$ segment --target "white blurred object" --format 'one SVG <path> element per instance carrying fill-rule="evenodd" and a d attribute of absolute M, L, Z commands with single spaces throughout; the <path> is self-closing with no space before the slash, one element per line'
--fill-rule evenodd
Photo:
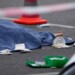
<path fill-rule="evenodd" d="M 75 47 L 75 42 L 74 45 Z"/>
<path fill-rule="evenodd" d="M 26 48 L 24 43 L 21 44 L 17 44 L 16 43 L 15 48 L 16 52 L 18 50 L 29 52 L 32 51 Z"/>
<path fill-rule="evenodd" d="M 45 62 L 43 61 L 35 61 L 35 64 L 38 65 L 45 65 Z"/>
<path fill-rule="evenodd" d="M 54 39 L 53 43 L 53 47 L 58 48 L 67 48 L 71 46 L 67 46 L 64 38 L 62 37 L 64 36 L 58 36 Z"/>
<path fill-rule="evenodd" d="M 0 16 L 14 16 L 26 14 L 31 15 L 35 14 L 48 13 L 58 12 L 63 11 L 75 9 L 75 2 L 71 2 L 67 3 L 60 4 L 50 5 L 39 6 L 33 7 L 34 6 L 30 7 L 12 7 L 8 8 L 0 9 Z"/>
<path fill-rule="evenodd" d="M 64 67 L 65 67 L 73 63 L 75 63 L 75 54 L 74 54 L 67 63 Z"/>
<path fill-rule="evenodd" d="M 6 49 L 5 50 L 1 50 L 0 53 L 1 54 L 5 55 L 9 55 L 13 53 L 9 52 L 12 50 Z"/>

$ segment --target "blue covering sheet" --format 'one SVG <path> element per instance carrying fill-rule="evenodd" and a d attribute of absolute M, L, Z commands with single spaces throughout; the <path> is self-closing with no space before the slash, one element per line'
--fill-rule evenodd
<path fill-rule="evenodd" d="M 13 50 L 15 49 L 15 44 L 17 44 L 24 43 L 26 47 L 26 48 L 30 49 L 34 49 L 39 48 L 45 45 L 52 45 L 53 41 L 55 37 L 54 34 L 53 34 L 49 32 L 38 32 L 32 29 L 28 28 L 24 26 L 22 26 L 20 25 L 7 20 L 4 20 L 0 19 L 0 50 L 8 49 Z M 75 42 L 73 41 L 75 40 L 71 41 L 69 42 Z M 68 40 L 67 43 L 69 43 Z"/>

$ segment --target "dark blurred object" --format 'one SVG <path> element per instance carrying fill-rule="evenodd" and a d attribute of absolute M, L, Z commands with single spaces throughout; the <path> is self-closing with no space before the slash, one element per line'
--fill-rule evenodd
<path fill-rule="evenodd" d="M 74 62 L 69 65 L 63 68 L 63 70 L 58 74 L 61 75 L 75 75 L 75 62 Z"/>

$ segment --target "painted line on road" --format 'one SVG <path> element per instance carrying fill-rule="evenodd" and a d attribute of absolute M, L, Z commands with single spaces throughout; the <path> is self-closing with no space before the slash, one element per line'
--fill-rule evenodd
<path fill-rule="evenodd" d="M 49 23 L 45 24 L 37 25 L 38 28 L 43 28 L 53 26 L 51 27 L 56 27 L 69 28 L 75 28 L 75 26 L 68 25 L 58 24 Z M 0 17 L 0 19 L 10 20 L 11 21 L 15 19 L 18 19 L 16 18 L 10 18 L 4 17 Z"/>
<path fill-rule="evenodd" d="M 58 72 L 52 72 L 48 73 L 44 73 L 34 74 L 26 74 L 29 75 L 58 75 L 60 73 Z"/>
<path fill-rule="evenodd" d="M 51 26 L 56 27 L 68 28 L 75 28 L 75 26 L 68 25 L 56 24 L 51 23 L 47 23 L 47 24 L 38 25 L 37 27 L 39 28 L 43 28 Z"/>
<path fill-rule="evenodd" d="M 13 20 L 18 18 L 12 18 L 4 17 L 0 17 L 0 19 L 8 20 L 12 21 Z"/>

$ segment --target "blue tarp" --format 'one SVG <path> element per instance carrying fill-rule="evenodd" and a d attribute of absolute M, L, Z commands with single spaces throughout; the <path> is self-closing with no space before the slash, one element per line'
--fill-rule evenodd
<path fill-rule="evenodd" d="M 38 32 L 32 29 L 28 28 L 24 26 L 22 26 L 20 25 L 7 20 L 4 20 L 0 19 L 0 50 L 8 49 L 13 50 L 15 49 L 15 44 L 17 44 L 24 43 L 26 47 L 26 48 L 30 49 L 34 49 L 39 48 L 45 45 L 52 45 L 53 41 L 55 37 L 54 34 L 53 34 L 49 32 Z M 70 40 L 66 39 L 66 43 L 73 43 L 74 41 L 75 40 Z"/>

